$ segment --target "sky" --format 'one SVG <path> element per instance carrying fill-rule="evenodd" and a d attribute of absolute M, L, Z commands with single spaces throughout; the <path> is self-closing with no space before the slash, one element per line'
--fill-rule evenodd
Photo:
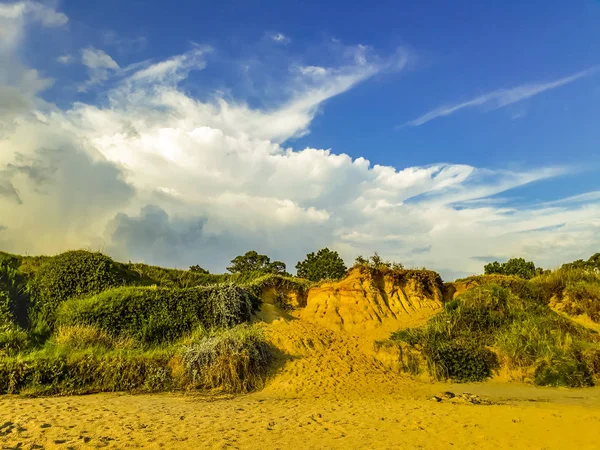
<path fill-rule="evenodd" d="M 115 0 L 91 1 L 0 1 L 0 250 L 23 254 L 54 254 L 77 247 L 107 253 L 115 258 L 181 268 L 194 264 L 221 273 L 233 257 L 253 249 L 286 263 L 290 272 L 307 253 L 326 247 L 336 250 L 350 266 L 356 256 L 377 252 L 384 258 L 438 271 L 446 281 L 480 272 L 486 262 L 521 256 L 549 269 L 571 260 L 587 257 L 600 250 L 600 4 L 599 0 L 505 2 L 423 1 L 344 2 L 223 0 L 219 2 Z"/>

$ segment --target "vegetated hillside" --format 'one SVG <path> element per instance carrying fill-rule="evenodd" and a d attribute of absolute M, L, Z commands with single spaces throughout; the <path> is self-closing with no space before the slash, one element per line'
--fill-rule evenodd
<path fill-rule="evenodd" d="M 513 276 L 483 275 L 457 281 L 446 286 L 452 300 L 446 302 L 442 312 L 431 319 L 425 327 L 401 330 L 393 334 L 390 341 L 380 344 L 397 351 L 399 369 L 416 375 L 425 371 L 435 378 L 462 381 L 480 381 L 499 374 L 515 379 L 530 381 L 540 385 L 571 386 L 591 386 L 600 379 L 600 338 L 594 327 L 582 326 L 575 316 L 585 315 L 592 321 L 598 321 L 600 306 L 600 276 L 594 271 L 565 267 L 527 280 Z M 565 314 L 557 314 L 556 310 L 562 310 Z"/>
<path fill-rule="evenodd" d="M 282 276 L 258 274 L 215 275 L 136 264 L 119 263 L 102 254 L 84 251 L 71 251 L 52 257 L 23 257 L 0 252 L 0 393 L 63 394 L 123 390 L 145 391 L 219 388 L 230 391 L 241 391 L 258 388 L 264 383 L 272 355 L 260 330 L 248 324 L 260 305 L 260 295 L 267 290 L 303 292 L 308 282 Z"/>
<path fill-rule="evenodd" d="M 526 280 L 515 276 L 485 275 L 444 284 L 436 272 L 404 269 L 400 264 L 382 263 L 378 257 L 355 264 L 342 280 L 325 280 L 316 283 L 283 274 L 258 271 L 216 275 L 200 270 L 178 270 L 133 263 L 119 263 L 100 253 L 74 251 L 51 257 L 23 257 L 0 252 L 0 393 L 61 394 L 125 390 L 130 391 L 154 391 L 184 389 L 217 389 L 238 393 L 263 387 L 275 368 L 279 376 L 270 381 L 269 389 L 311 395 L 313 389 L 347 390 L 351 385 L 369 390 L 385 382 L 390 386 L 401 386 L 398 372 L 462 381 L 483 380 L 499 374 L 544 385 L 589 386 L 600 377 L 600 339 L 593 326 L 580 326 L 600 321 L 600 277 L 594 265 L 568 266 Z"/>

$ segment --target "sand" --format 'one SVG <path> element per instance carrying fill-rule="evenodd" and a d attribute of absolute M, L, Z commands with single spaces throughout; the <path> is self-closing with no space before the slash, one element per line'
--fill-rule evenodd
<path fill-rule="evenodd" d="M 430 401 L 421 393 L 412 398 L 398 398 L 392 395 L 349 395 L 344 399 L 275 396 L 264 392 L 230 398 L 216 398 L 166 394 L 133 396 L 129 395 L 107 394 L 76 397 L 34 399 L 7 397 L 0 398 L 0 440 L 3 448 L 81 448 L 258 449 L 500 449 L 598 449 L 600 432 L 600 391 L 596 388 L 575 392 L 552 389 L 519 388 L 515 392 L 485 384 L 483 389 L 489 398 L 500 403 L 491 405 L 456 404 Z M 428 386 L 430 392 L 455 386 Z M 477 386 L 459 386 L 458 393 L 466 388 L 473 392 Z"/>
<path fill-rule="evenodd" d="M 102 394 L 85 396 L 29 399 L 15 396 L 0 397 L 0 440 L 3 448 L 72 448 L 265 449 L 600 449 L 600 388 L 571 390 L 543 388 L 496 382 L 457 385 L 420 382 L 392 371 L 374 356 L 373 339 L 382 332 L 375 327 L 354 327 L 350 330 L 336 330 L 337 314 L 331 314 L 332 323 L 323 322 L 328 315 L 323 313 L 318 321 L 303 320 L 301 311 L 294 314 L 286 313 L 266 303 L 256 320 L 271 343 L 279 349 L 276 367 L 265 388 L 259 392 L 243 395 L 156 394 L 152 395 Z M 432 400 L 440 391 L 467 392 L 480 396 L 484 404 L 476 404 L 459 399 Z M 408 326 L 427 320 L 421 307 L 392 318 Z M 322 296 L 324 302 L 331 302 L 331 296 Z M 324 304 L 313 308 L 323 312 Z M 436 308 L 424 308 L 433 315 Z"/>

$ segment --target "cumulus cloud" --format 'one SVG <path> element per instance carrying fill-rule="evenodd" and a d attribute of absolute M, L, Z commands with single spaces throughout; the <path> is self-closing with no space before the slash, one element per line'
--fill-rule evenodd
<path fill-rule="evenodd" d="M 64 26 L 68 21 L 68 17 L 52 8 L 42 3 L 31 1 L 19 1 L 8 3 L 0 3 L 0 47 L 14 47 L 23 36 L 24 30 L 24 25 L 26 22 L 35 23 L 47 28 Z"/>
<path fill-rule="evenodd" d="M 191 72 L 205 68 L 211 48 L 195 46 L 188 52 L 160 61 L 146 61 L 122 68 L 106 53 L 88 47 L 84 61 L 91 70 L 104 70 L 111 83 L 102 91 L 104 104 L 78 102 L 63 108 L 41 101 L 31 89 L 26 103 L 12 107 L 10 116 L 0 117 L 0 215 L 4 228 L 0 242 L 5 249 L 13 252 L 50 253 L 81 247 L 107 251 L 116 257 L 181 267 L 196 264 L 220 272 L 233 257 L 253 248 L 287 262 L 289 269 L 308 252 L 326 246 L 338 250 L 349 264 L 355 256 L 377 250 L 385 257 L 440 270 L 446 278 L 482 270 L 478 255 L 527 256 L 547 266 L 565 259 L 585 256 L 594 245 L 599 245 L 600 197 L 592 193 L 581 196 L 577 202 L 542 203 L 523 209 L 489 201 L 488 197 L 536 181 L 550 179 L 565 173 L 563 168 L 542 167 L 516 171 L 494 170 L 444 163 L 397 169 L 321 148 L 292 149 L 285 144 L 290 138 L 306 134 L 315 115 L 326 101 L 383 72 L 401 70 L 408 58 L 403 52 L 385 57 L 364 46 L 346 47 L 337 64 L 326 67 L 297 64 L 285 71 L 290 76 L 282 81 L 280 101 L 268 107 L 251 106 L 242 100 L 213 96 L 205 100 L 193 96 L 181 86 Z M 11 69 L 0 65 L 0 75 Z"/>
<path fill-rule="evenodd" d="M 437 108 L 417 118 L 406 123 L 406 125 L 413 126 L 419 126 L 438 118 L 448 116 L 464 109 L 487 105 L 492 109 L 498 109 L 527 99 L 545 92 L 574 82 L 597 71 L 596 67 L 555 80 L 541 83 L 531 83 L 507 89 L 497 90 L 474 98 L 464 102 L 451 105 L 445 105 Z M 520 113 L 517 118 L 522 117 L 524 113 Z"/>

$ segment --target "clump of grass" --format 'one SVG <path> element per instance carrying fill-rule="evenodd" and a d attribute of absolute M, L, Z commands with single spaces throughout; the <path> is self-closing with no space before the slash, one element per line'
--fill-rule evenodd
<path fill-rule="evenodd" d="M 24 330 L 16 326 L 12 326 L 8 327 L 0 328 L 0 356 L 4 355 L 7 356 L 13 356 L 28 349 L 32 346 L 32 340 L 30 335 Z"/>
<path fill-rule="evenodd" d="M 228 392 L 246 392 L 263 387 L 266 378 L 268 369 L 271 359 L 271 353 L 261 333 L 255 328 L 245 325 L 241 325 L 235 328 L 220 333 L 205 337 L 190 345 L 184 347 L 182 354 L 182 361 L 193 388 L 208 389 L 220 388 Z"/>
<path fill-rule="evenodd" d="M 62 326 L 58 328 L 54 337 L 54 343 L 58 346 L 62 346 L 70 349 L 79 350 L 94 347 L 101 347 L 106 349 L 127 348 L 133 348 L 137 345 L 132 338 L 116 338 L 103 331 L 93 326 L 85 325 L 75 325 L 71 326 Z"/>

